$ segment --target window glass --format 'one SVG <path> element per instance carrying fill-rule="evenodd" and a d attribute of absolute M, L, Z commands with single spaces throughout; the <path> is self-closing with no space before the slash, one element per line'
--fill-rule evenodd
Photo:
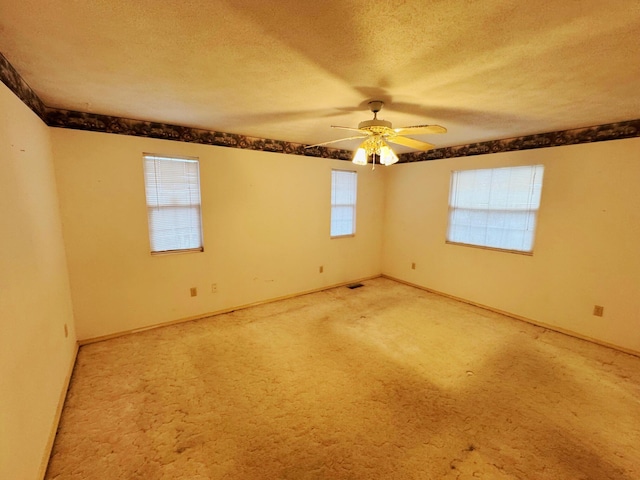
<path fill-rule="evenodd" d="M 532 253 L 538 211 L 540 204 L 544 169 L 543 165 L 459 171 L 452 172 L 449 205 L 449 219 L 447 235 L 447 242 L 466 244 L 528 253 Z"/>
<path fill-rule="evenodd" d="M 201 218 L 199 163 L 197 159 L 178 158 L 153 155 L 144 155 L 145 190 L 146 194 L 151 253 L 163 253 L 181 251 L 203 251 Z"/>
<path fill-rule="evenodd" d="M 357 173 L 352 171 L 332 170 L 331 205 L 331 221 L 330 236 L 335 237 L 353 235 L 355 234 L 357 185 Z"/>

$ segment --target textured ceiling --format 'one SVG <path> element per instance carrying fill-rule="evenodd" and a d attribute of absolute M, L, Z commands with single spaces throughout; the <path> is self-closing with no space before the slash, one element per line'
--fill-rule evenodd
<path fill-rule="evenodd" d="M 387 103 L 380 117 L 393 122 L 394 127 L 421 124 L 439 124 L 448 128 L 448 134 L 415 137 L 443 147 L 640 118 L 640 0 L 633 0 L 441 1 L 409 0 L 273 1 L 227 0 L 0 0 L 0 50 L 47 106 L 309 144 L 338 139 L 350 133 L 329 128 L 332 124 L 350 126 L 371 118 L 366 102 L 379 98 Z M 353 143 L 337 143 L 335 148 L 354 148 Z"/>

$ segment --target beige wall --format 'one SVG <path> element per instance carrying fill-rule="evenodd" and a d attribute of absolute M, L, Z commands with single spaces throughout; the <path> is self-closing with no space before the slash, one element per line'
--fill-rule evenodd
<path fill-rule="evenodd" d="M 383 273 L 425 287 L 638 352 L 640 346 L 640 138 L 400 165 L 387 172 L 383 256 Z M 538 227 L 533 257 L 445 244 L 450 173 L 454 170 L 530 164 L 545 164 L 545 173 Z M 591 315 L 595 304 L 604 306 L 604 318 Z M 411 269 L 411 262 L 416 262 L 416 270 Z"/>
<path fill-rule="evenodd" d="M 72 130 L 51 128 L 78 337 L 88 339 L 239 306 L 381 274 L 382 213 L 384 198 L 383 169 L 358 168 L 358 191 L 357 234 L 353 238 L 329 239 L 331 168 L 354 168 L 348 162 Z M 200 157 L 202 208 L 205 249 L 203 253 L 151 256 L 149 248 L 142 161 L 143 152 Z M 198 287 L 198 297 L 189 297 L 189 287 Z M 210 291 L 213 283 L 217 284 L 217 293 Z"/>
<path fill-rule="evenodd" d="M 3 222 L 0 257 L 0 478 L 35 479 L 54 423 L 56 409 L 74 353 L 76 338 L 87 339 L 221 310 L 384 273 L 400 279 L 602 341 L 640 352 L 640 263 L 639 138 L 607 142 L 393 166 L 387 169 L 358 168 L 358 230 L 355 238 L 329 239 L 330 168 L 352 168 L 345 162 L 80 131 L 48 128 L 2 84 L 0 84 L 0 154 L 3 170 L 0 180 L 0 216 Z M 534 256 L 525 256 L 445 244 L 450 170 L 544 163 L 545 180 Z M 201 169 L 205 252 L 151 257 L 149 250 L 141 155 L 145 152 L 200 157 Z M 591 316 L 594 304 L 605 305 L 604 318 Z M 199 296 L 189 297 L 190 286 L 199 288 Z"/>
<path fill-rule="evenodd" d="M 0 239 L 0 479 L 31 480 L 37 477 L 54 423 L 57 408 L 75 352 L 74 325 L 51 151 L 49 128 L 0 82 L 0 156 L 2 171 L 0 175 L 0 218 L 3 224 Z M 65 338 L 65 323 L 70 334 Z"/>

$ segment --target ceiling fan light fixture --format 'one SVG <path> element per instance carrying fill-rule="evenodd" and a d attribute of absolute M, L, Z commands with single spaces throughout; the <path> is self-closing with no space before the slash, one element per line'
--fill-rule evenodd
<path fill-rule="evenodd" d="M 353 158 L 353 163 L 357 165 L 365 165 L 367 164 L 368 156 L 366 149 L 361 145 L 356 151 L 356 152 Z"/>
<path fill-rule="evenodd" d="M 384 144 L 380 148 L 379 155 L 380 159 L 380 163 L 387 166 L 397 163 L 399 159 L 398 157 L 388 145 Z"/>
<path fill-rule="evenodd" d="M 370 156 L 376 156 L 377 155 L 381 164 L 388 166 L 398 162 L 399 158 L 395 153 L 383 139 L 381 135 L 375 135 L 362 142 L 356 151 L 352 160 L 355 165 L 366 165 Z M 374 158 L 373 162 L 375 165 L 375 157 Z"/>

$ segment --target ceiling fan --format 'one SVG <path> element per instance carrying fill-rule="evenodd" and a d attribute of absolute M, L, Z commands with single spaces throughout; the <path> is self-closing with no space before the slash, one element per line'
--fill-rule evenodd
<path fill-rule="evenodd" d="M 336 128 L 360 132 L 359 135 L 321 143 L 305 147 L 311 148 L 354 139 L 364 139 L 356 151 L 352 162 L 358 165 L 366 165 L 370 156 L 375 168 L 375 156 L 377 155 L 380 163 L 387 166 L 396 163 L 399 159 L 387 143 L 392 143 L 423 151 L 431 149 L 436 145 L 406 137 L 405 135 L 415 135 L 447 133 L 446 128 L 438 125 L 420 125 L 407 127 L 393 128 L 391 122 L 377 118 L 377 114 L 384 105 L 384 101 L 372 100 L 368 104 L 375 117 L 371 120 L 360 122 L 357 128 L 338 126 L 331 125 Z"/>

